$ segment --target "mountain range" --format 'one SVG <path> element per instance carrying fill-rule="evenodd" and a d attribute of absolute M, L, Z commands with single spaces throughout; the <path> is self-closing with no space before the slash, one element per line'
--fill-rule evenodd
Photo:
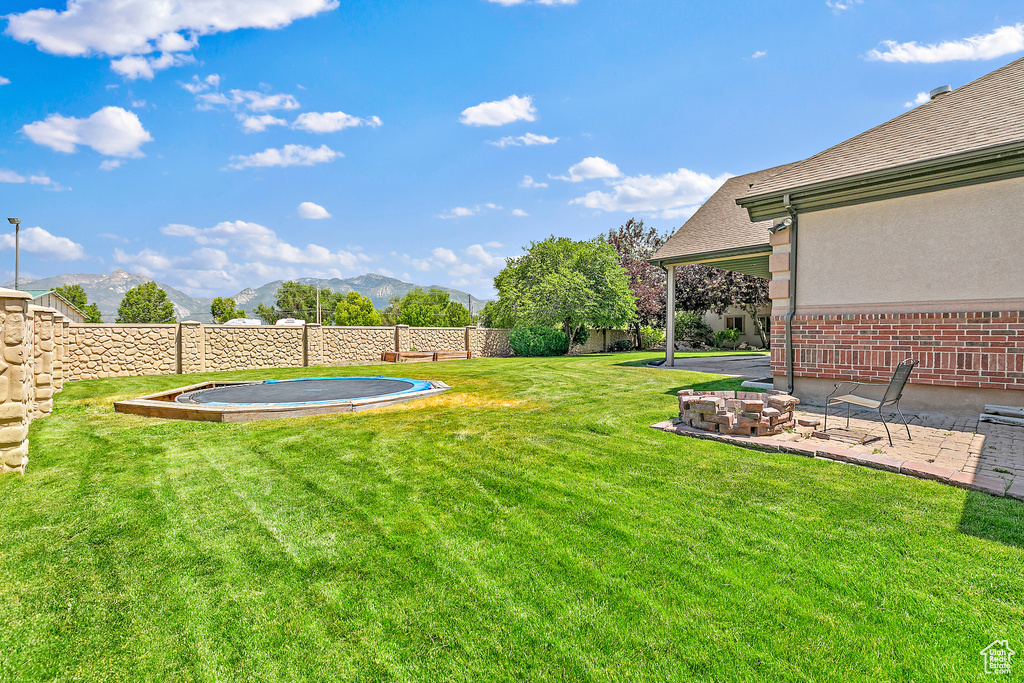
<path fill-rule="evenodd" d="M 109 274 L 78 273 L 61 275 L 34 280 L 21 280 L 21 289 L 46 290 L 59 286 L 78 284 L 86 291 L 89 301 L 98 304 L 104 322 L 115 322 L 117 310 L 124 295 L 131 288 L 150 281 L 146 276 L 117 269 Z M 422 286 L 374 273 L 369 273 L 351 278 L 339 279 L 297 278 L 298 282 L 344 293 L 354 291 L 372 300 L 375 308 L 382 309 L 387 306 L 390 298 L 403 295 L 416 288 L 436 288 L 448 292 L 453 300 L 471 306 L 473 312 L 478 312 L 486 301 L 473 297 L 467 292 L 437 285 Z M 157 280 L 158 285 L 165 291 L 174 306 L 177 319 L 213 322 L 210 310 L 211 298 L 193 297 Z M 259 304 L 274 308 L 277 289 L 285 281 L 277 280 L 255 288 L 246 288 L 232 297 L 240 308 L 252 315 Z M 13 288 L 13 281 L 4 285 Z"/>

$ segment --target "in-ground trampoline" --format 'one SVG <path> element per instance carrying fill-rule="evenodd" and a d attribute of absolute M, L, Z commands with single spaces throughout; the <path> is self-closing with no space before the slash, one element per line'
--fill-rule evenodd
<path fill-rule="evenodd" d="M 378 376 L 374 377 L 344 377 L 234 382 L 209 382 L 115 403 L 115 411 L 153 417 L 224 422 L 238 422 L 341 412 L 354 412 L 436 395 L 450 388 L 442 382 Z"/>

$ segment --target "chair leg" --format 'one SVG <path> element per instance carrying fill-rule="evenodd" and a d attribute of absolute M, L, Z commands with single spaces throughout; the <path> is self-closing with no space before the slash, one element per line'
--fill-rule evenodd
<path fill-rule="evenodd" d="M 850 420 L 851 406 L 848 402 L 847 404 L 847 419 L 846 428 L 849 429 L 850 424 Z"/>
<path fill-rule="evenodd" d="M 882 422 L 885 427 L 890 445 L 892 448 L 893 444 L 891 434 L 882 414 L 881 408 L 879 408 L 878 411 L 879 416 Z"/>
<path fill-rule="evenodd" d="M 827 427 L 828 411 L 830 404 L 827 398 L 826 401 L 824 421 L 824 426 L 823 431 L 827 433 Z"/>
<path fill-rule="evenodd" d="M 911 437 L 908 424 L 900 409 L 898 401 L 895 405 L 900 416 L 903 420 L 907 431 L 908 436 L 908 440 L 912 441 L 912 437 Z"/>

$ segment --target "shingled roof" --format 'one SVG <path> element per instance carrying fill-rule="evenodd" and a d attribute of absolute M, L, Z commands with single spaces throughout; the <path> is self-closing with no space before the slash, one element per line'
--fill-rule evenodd
<path fill-rule="evenodd" d="M 804 187 L 967 152 L 1024 141 L 1024 58 L 988 74 L 805 160 L 794 164 L 784 171 L 757 183 L 745 193 L 749 198 L 796 191 Z"/>
<path fill-rule="evenodd" d="M 768 247 L 768 228 L 772 221 L 751 222 L 747 212 L 736 203 L 736 199 L 744 195 L 750 190 L 751 184 L 766 180 L 790 168 L 792 163 L 731 178 L 725 182 L 657 252 L 650 260 L 656 262 L 683 262 L 691 257 L 695 260 L 710 253 Z"/>

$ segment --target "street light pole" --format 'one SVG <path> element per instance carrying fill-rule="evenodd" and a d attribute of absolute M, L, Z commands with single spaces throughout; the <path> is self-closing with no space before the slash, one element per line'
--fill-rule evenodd
<path fill-rule="evenodd" d="M 14 224 L 16 231 L 16 248 L 15 271 L 15 290 L 18 290 L 20 285 L 19 276 L 20 236 L 20 218 L 8 218 L 9 223 Z"/>

